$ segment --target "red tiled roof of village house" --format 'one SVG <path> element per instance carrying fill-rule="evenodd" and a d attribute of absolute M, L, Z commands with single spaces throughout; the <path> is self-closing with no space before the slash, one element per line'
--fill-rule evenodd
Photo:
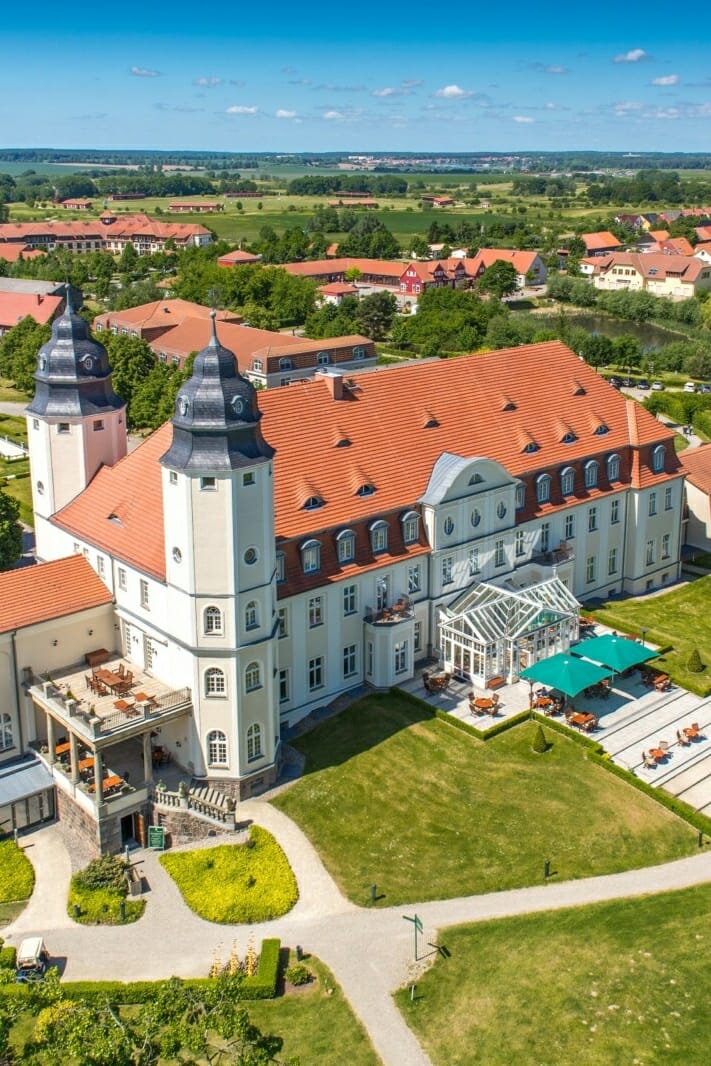
<path fill-rule="evenodd" d="M 0 223 L 0 241 L 24 241 L 34 235 L 46 233 L 51 236 L 85 240 L 100 239 L 107 228 L 96 219 L 88 220 L 49 221 L 40 220 L 32 222 L 16 222 Z"/>
<path fill-rule="evenodd" d="M 10 328 L 27 316 L 34 318 L 40 324 L 51 322 L 64 306 L 64 296 L 44 295 L 32 293 L 0 292 L 0 327 Z"/>
<path fill-rule="evenodd" d="M 154 237 L 166 240 L 172 238 L 178 240 L 183 240 L 192 236 L 205 235 L 211 232 L 205 227 L 196 223 L 180 223 L 159 221 L 151 218 L 145 214 L 140 213 L 122 216 L 113 223 L 106 225 L 101 225 L 101 232 L 107 235 L 117 237 L 140 236 Z"/>
<path fill-rule="evenodd" d="M 700 226 L 695 229 L 696 234 L 701 241 L 706 241 L 711 240 L 711 226 Z"/>
<path fill-rule="evenodd" d="M 226 322 L 220 324 L 219 334 L 221 343 L 235 354 L 239 367 L 244 370 L 254 350 L 266 348 L 281 348 L 294 343 L 294 336 Z M 157 352 L 164 352 L 170 356 L 177 356 L 182 363 L 192 352 L 200 351 L 208 344 L 210 337 L 210 328 L 209 319 L 186 316 L 182 322 L 159 338 L 150 342 L 152 349 Z M 311 342 L 312 346 L 316 346 L 319 342 Z"/>
<path fill-rule="evenodd" d="M 279 335 L 285 337 L 286 343 L 278 347 L 279 356 L 289 356 L 319 350 L 328 351 L 345 347 L 350 348 L 357 345 L 372 345 L 372 340 L 362 335 L 346 335 L 333 338 L 322 338 L 318 340 L 303 339 L 299 340 L 287 335 Z M 269 344 L 260 349 L 255 349 L 250 353 L 254 356 L 261 357 L 268 356 L 273 345 Z M 220 337 L 221 343 L 225 343 L 223 339 L 224 330 L 220 328 Z"/>
<path fill-rule="evenodd" d="M 594 233 L 582 234 L 581 238 L 585 244 L 586 248 L 588 252 L 608 248 L 620 248 L 622 245 L 613 234 L 608 231 L 599 231 Z"/>
<path fill-rule="evenodd" d="M 708 270 L 708 264 L 693 256 L 689 256 L 647 253 L 626 253 L 615 252 L 606 257 L 601 265 L 600 273 L 604 273 L 615 266 L 625 266 L 633 268 L 644 277 L 663 281 L 666 277 L 674 277 L 685 282 L 692 283 L 697 280 L 702 271 Z"/>
<path fill-rule="evenodd" d="M 80 206 L 85 207 L 91 206 L 93 200 L 86 198 L 70 198 L 61 201 L 61 205 L 64 207 Z"/>
<path fill-rule="evenodd" d="M 320 287 L 320 290 L 323 295 L 352 295 L 357 293 L 357 287 L 351 284 L 344 282 L 331 282 Z"/>
<path fill-rule="evenodd" d="M 250 253 L 241 249 L 237 249 L 220 256 L 216 263 L 221 266 L 231 266 L 237 264 L 254 264 L 261 261 L 261 256 Z"/>
<path fill-rule="evenodd" d="M 686 237 L 683 237 L 667 238 L 658 242 L 660 252 L 664 254 L 672 254 L 692 257 L 694 253 L 694 248 Z"/>
<path fill-rule="evenodd" d="M 619 451 L 629 481 L 635 488 L 662 482 L 681 470 L 671 445 L 673 434 L 642 407 L 618 393 L 560 342 L 549 342 L 452 360 L 423 362 L 358 376 L 342 400 L 332 399 L 324 377 L 259 394 L 264 437 L 276 450 L 274 465 L 276 537 L 297 538 L 412 506 L 426 489 L 434 463 L 444 451 L 466 456 L 487 456 L 502 463 L 513 476 L 528 477 L 597 455 L 604 471 L 604 456 Z M 164 577 L 162 498 L 158 459 L 169 446 L 172 430 L 169 422 L 113 468 L 102 468 L 87 489 L 53 519 L 72 534 L 106 549 L 147 573 Z M 650 470 L 650 445 L 667 443 L 666 474 Z M 578 500 L 593 500 L 614 489 L 602 475 L 596 489 L 584 489 L 578 478 Z M 571 499 L 557 502 L 531 510 L 529 517 L 571 505 Z M 319 494 L 326 503 L 316 511 L 303 509 L 308 495 Z M 540 447 L 536 454 L 524 452 L 520 434 L 531 436 Z M 577 438 L 572 444 L 561 443 L 561 417 Z M 367 481 L 376 487 L 374 495 L 358 496 L 358 488 Z M 644 453 L 634 472 L 628 453 Z M 597 436 L 593 430 L 603 421 L 608 433 Z M 220 339 L 226 346 L 225 327 L 219 328 Z M 347 438 L 350 447 L 338 447 Z"/>
<path fill-rule="evenodd" d="M 464 263 L 467 274 L 475 278 L 479 274 L 482 264 L 485 270 L 498 261 L 510 262 L 513 264 L 517 274 L 524 275 L 531 269 L 538 255 L 536 251 L 524 251 L 518 250 L 482 248 L 475 257 L 455 261 Z"/>
<path fill-rule="evenodd" d="M 40 623 L 112 602 L 113 596 L 81 554 L 61 559 L 0 573 L 0 632 L 18 629 Z"/>
<path fill-rule="evenodd" d="M 669 239 L 669 231 L 665 229 L 661 230 L 648 230 L 648 236 L 652 237 L 655 241 L 660 242 Z"/>
<path fill-rule="evenodd" d="M 372 274 L 382 276 L 391 276 L 395 282 L 400 278 L 407 265 L 405 261 L 393 261 L 374 259 L 348 257 L 281 264 L 283 268 L 290 274 L 308 277 L 343 272 L 352 269 L 358 269 L 364 274 Z"/>
<path fill-rule="evenodd" d="M 44 256 L 46 253 L 39 249 L 33 249 L 26 245 L 18 242 L 11 242 L 0 242 L 0 259 L 10 263 L 18 262 L 21 259 L 26 260 Z"/>
<path fill-rule="evenodd" d="M 711 442 L 698 447 L 686 449 L 679 454 L 679 459 L 689 482 L 703 492 L 711 496 Z"/>
<path fill-rule="evenodd" d="M 177 326 L 189 318 L 197 318 L 209 321 L 212 309 L 194 302 L 176 298 L 152 302 L 120 311 L 103 313 L 94 319 L 94 329 L 99 323 L 103 330 L 109 330 L 112 326 L 145 330 L 152 329 L 170 329 Z M 218 321 L 237 323 L 243 321 L 242 316 L 229 311 L 220 310 L 215 313 Z"/>
<path fill-rule="evenodd" d="M 184 240 L 192 236 L 209 234 L 211 232 L 203 226 L 195 223 L 169 223 L 155 220 L 144 214 L 132 214 L 123 216 L 112 223 L 105 224 L 97 220 L 44 221 L 5 223 L 0 224 L 0 241 L 10 241 L 27 240 L 33 235 L 46 234 L 50 236 L 82 240 L 102 240 L 107 237 L 152 236 L 162 239 L 173 238 L 177 240 Z"/>

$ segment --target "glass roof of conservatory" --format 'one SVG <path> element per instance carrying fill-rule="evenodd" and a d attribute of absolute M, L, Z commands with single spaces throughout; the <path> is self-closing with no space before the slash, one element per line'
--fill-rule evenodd
<path fill-rule="evenodd" d="M 543 627 L 554 624 L 577 614 L 579 603 L 559 578 L 554 577 L 529 587 L 513 590 L 483 582 L 468 590 L 447 608 L 440 608 L 440 623 L 443 631 L 458 634 L 482 644 L 490 644 L 503 637 L 514 640 Z"/>

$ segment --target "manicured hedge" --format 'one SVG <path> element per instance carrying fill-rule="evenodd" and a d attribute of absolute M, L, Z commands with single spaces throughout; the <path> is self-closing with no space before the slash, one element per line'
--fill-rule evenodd
<path fill-rule="evenodd" d="M 245 978 L 243 987 L 245 998 L 250 999 L 270 999 L 275 998 L 279 974 L 281 943 L 276 937 L 263 940 L 256 974 Z"/>

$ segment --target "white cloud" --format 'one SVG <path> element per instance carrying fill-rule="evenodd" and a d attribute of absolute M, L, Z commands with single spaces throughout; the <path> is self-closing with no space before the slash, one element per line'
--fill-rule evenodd
<path fill-rule="evenodd" d="M 404 89 L 413 89 L 422 86 L 424 83 L 422 79 L 404 79 L 401 83 Z"/>
<path fill-rule="evenodd" d="M 613 109 L 616 114 L 621 115 L 642 111 L 643 107 L 643 104 L 636 101 L 620 101 L 613 104 Z"/>
<path fill-rule="evenodd" d="M 161 72 L 154 70 L 137 66 L 132 66 L 130 69 L 130 73 L 134 76 L 152 78 L 160 76 Z"/>
<path fill-rule="evenodd" d="M 384 87 L 384 88 L 373 90 L 372 95 L 375 97 L 390 97 L 403 95 L 404 89 L 393 87 Z"/>
<path fill-rule="evenodd" d="M 682 117 L 681 113 L 678 108 L 672 107 L 660 108 L 651 113 L 650 117 L 662 120 L 676 120 Z"/>
<path fill-rule="evenodd" d="M 679 77 L 676 73 L 671 75 L 663 76 L 653 79 L 652 85 L 664 87 L 677 85 L 679 81 Z"/>
<path fill-rule="evenodd" d="M 463 89 L 456 84 L 448 85 L 436 91 L 434 95 L 439 98 L 448 99 L 461 99 L 466 98 L 472 95 L 472 93 Z"/>
<path fill-rule="evenodd" d="M 227 108 L 225 114 L 244 115 L 254 115 L 258 113 L 258 107 L 254 106 L 234 105 Z"/>
<path fill-rule="evenodd" d="M 292 110 L 280 109 L 275 110 L 275 117 L 278 119 L 286 119 L 288 120 L 297 118 L 297 112 Z"/>
<path fill-rule="evenodd" d="M 530 124 L 535 121 L 532 117 L 528 116 L 518 115 L 513 116 L 513 121 L 520 124 Z"/>
<path fill-rule="evenodd" d="M 203 77 L 194 78 L 192 84 L 196 86 L 211 88 L 216 86 L 222 84 L 223 80 L 221 77 Z"/>
<path fill-rule="evenodd" d="M 323 117 L 325 120 L 334 121 L 344 121 L 345 116 L 342 112 L 335 110 L 325 111 Z"/>
<path fill-rule="evenodd" d="M 636 63 L 651 58 L 643 49 L 636 48 L 630 50 L 626 53 L 620 54 L 614 57 L 614 63 Z"/>

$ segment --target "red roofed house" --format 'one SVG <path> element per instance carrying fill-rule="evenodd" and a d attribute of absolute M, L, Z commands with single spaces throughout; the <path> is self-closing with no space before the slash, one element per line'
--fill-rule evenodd
<path fill-rule="evenodd" d="M 170 239 L 178 249 L 194 246 L 202 247 L 212 242 L 212 233 L 201 225 L 194 223 L 171 223 L 154 220 L 143 214 L 126 215 L 109 222 L 105 214 L 99 219 L 91 221 L 78 220 L 61 222 L 39 221 L 16 223 L 0 223 L 0 249 L 5 242 L 21 244 L 46 251 L 53 251 L 60 248 L 74 252 L 105 251 L 120 253 L 127 244 L 131 243 L 139 254 L 149 254 L 163 249 Z"/>
<path fill-rule="evenodd" d="M 582 234 L 581 238 L 585 245 L 587 256 L 596 256 L 605 255 L 621 249 L 622 245 L 613 234 L 608 231 L 598 231 L 600 232 Z"/>
<path fill-rule="evenodd" d="M 706 552 L 711 551 L 711 444 L 705 444 L 698 447 L 686 449 L 680 454 L 680 461 L 685 474 L 686 526 L 684 543 Z"/>
<path fill-rule="evenodd" d="M 345 297 L 358 297 L 358 290 L 356 286 L 352 284 L 344 282 L 333 282 L 320 286 L 320 291 L 323 302 L 332 304 L 338 306 Z"/>
<path fill-rule="evenodd" d="M 173 213 L 212 213 L 224 211 L 224 203 L 219 201 L 215 202 L 199 201 L 193 201 L 191 202 L 171 202 L 168 206 L 168 210 Z"/>
<path fill-rule="evenodd" d="M 259 263 L 262 257 L 239 249 L 236 249 L 218 258 L 217 263 L 218 266 L 229 267 L 240 265 L 253 265 Z"/>
<path fill-rule="evenodd" d="M 27 260 L 41 257 L 44 253 L 38 249 L 34 249 L 25 243 L 6 242 L 0 242 L 0 259 L 8 263 L 14 263 L 23 260 Z"/>
<path fill-rule="evenodd" d="M 519 289 L 529 286 L 539 286 L 545 284 L 547 277 L 547 269 L 538 253 L 534 251 L 484 248 L 480 250 L 475 258 L 463 260 L 469 276 L 476 280 L 487 269 L 495 263 L 500 261 L 513 263 L 516 273 L 517 285 Z"/>
<path fill-rule="evenodd" d="M 433 207 L 438 208 L 442 208 L 454 205 L 454 199 L 448 196 L 424 195 L 421 198 L 424 203 L 432 204 Z"/>
<path fill-rule="evenodd" d="M 643 592 L 674 582 L 679 576 L 683 475 L 670 430 L 633 401 L 619 394 L 561 343 L 552 342 L 445 361 L 429 361 L 348 377 L 326 362 L 310 381 L 260 393 L 239 373 L 225 331 L 244 329 L 211 318 L 208 341 L 179 392 L 173 419 L 127 455 L 123 402 L 113 393 L 106 350 L 89 336 L 87 324 L 69 308 L 38 355 L 37 392 L 27 411 L 38 558 L 72 566 L 83 589 L 89 565 L 97 577 L 86 602 L 98 614 L 64 638 L 62 603 L 45 607 L 43 634 L 16 659 L 0 656 L 15 688 L 1 724 L 5 758 L 34 745 L 44 768 L 54 779 L 60 812 L 93 847 L 114 851 L 159 818 L 178 840 L 188 818 L 203 828 L 235 825 L 232 803 L 266 789 L 278 776 L 283 731 L 313 711 L 364 685 L 383 688 L 413 680 L 416 663 L 432 655 L 479 687 L 500 674 L 513 682 L 527 663 L 568 648 L 578 635 L 579 598 Z M 29 568 L 20 595 L 0 596 L 0 619 L 14 631 L 44 595 L 43 568 Z M 521 630 L 478 631 L 476 622 L 491 599 L 532 608 Z M 167 761 L 168 793 L 153 787 L 153 764 Z M 188 782 L 185 813 L 176 788 L 180 778 Z"/>
<path fill-rule="evenodd" d="M 61 206 L 66 210 L 87 211 L 91 209 L 93 200 L 85 198 L 74 198 L 61 201 Z"/>
<path fill-rule="evenodd" d="M 65 302 L 63 296 L 30 293 L 8 292 L 0 291 L 0 337 L 24 318 L 30 316 L 41 324 L 52 322 L 57 315 L 63 310 Z"/>
<path fill-rule="evenodd" d="M 648 291 L 654 295 L 679 300 L 691 298 L 699 292 L 711 290 L 711 266 L 698 257 L 677 255 L 645 253 L 616 253 L 603 258 L 587 260 L 585 273 L 592 273 L 592 280 L 596 288 L 609 291 Z"/>

